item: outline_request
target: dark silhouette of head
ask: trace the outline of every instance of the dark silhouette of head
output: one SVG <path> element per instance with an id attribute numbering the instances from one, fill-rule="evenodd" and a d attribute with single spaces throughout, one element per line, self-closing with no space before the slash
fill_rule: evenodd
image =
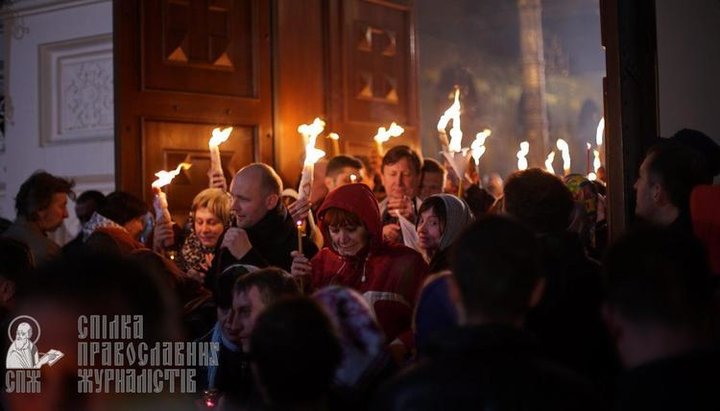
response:
<path id="1" fill-rule="evenodd" d="M 533 168 L 516 172 L 510 175 L 504 185 L 504 210 L 538 233 L 557 233 L 566 230 L 570 222 L 570 218 L 574 205 L 572 194 L 559 178 L 554 175 L 537 168 Z"/>
<path id="2" fill-rule="evenodd" d="M 268 403 L 280 409 L 288 409 L 298 406 L 310 407 L 321 403 L 330 388 L 335 371 L 341 360 L 341 346 L 329 319 L 323 310 L 312 300 L 305 298 L 294 298 L 279 301 L 265 310 L 258 319 L 251 337 L 251 358 L 256 376 Z"/>

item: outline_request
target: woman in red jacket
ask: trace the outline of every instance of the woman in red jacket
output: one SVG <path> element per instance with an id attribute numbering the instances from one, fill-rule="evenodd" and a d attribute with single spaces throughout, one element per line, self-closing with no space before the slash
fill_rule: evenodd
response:
<path id="1" fill-rule="evenodd" d="M 387 243 L 382 240 L 382 227 L 378 205 L 372 192 L 365 184 L 350 184 L 337 188 L 329 193 L 318 212 L 319 219 L 326 246 L 310 261 L 298 252 L 293 252 L 292 274 L 298 276 L 309 275 L 311 287 L 317 289 L 330 285 L 347 286 L 360 292 L 373 309 L 390 345 L 401 344 L 408 350 L 412 347 L 411 319 L 418 291 L 427 273 L 428 267 L 419 253 L 403 245 Z"/>

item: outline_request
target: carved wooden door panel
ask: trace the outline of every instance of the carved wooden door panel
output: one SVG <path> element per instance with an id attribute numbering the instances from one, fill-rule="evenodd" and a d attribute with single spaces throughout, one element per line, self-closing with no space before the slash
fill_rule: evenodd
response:
<path id="1" fill-rule="evenodd" d="M 150 198 L 150 185 L 157 170 L 174 168 L 182 161 L 189 161 L 194 165 L 179 176 L 167 189 L 171 211 L 182 221 L 194 195 L 208 185 L 209 156 L 207 142 L 214 127 L 234 126 L 234 130 L 229 140 L 220 147 L 227 181 L 242 166 L 253 161 L 273 162 L 271 100 L 270 27 L 269 2 L 264 0 L 125 0 L 114 2 L 114 33 L 116 85 L 116 175 L 119 188 Z"/>
<path id="2" fill-rule="evenodd" d="M 366 154 L 373 151 L 373 138 L 379 126 L 388 126 L 393 120 L 406 129 L 404 136 L 392 141 L 391 145 L 404 143 L 419 149 L 417 132 L 418 116 L 414 9 L 412 0 L 335 0 L 330 2 L 330 78 L 329 115 L 332 126 L 344 137 L 345 151 L 355 154 Z"/>

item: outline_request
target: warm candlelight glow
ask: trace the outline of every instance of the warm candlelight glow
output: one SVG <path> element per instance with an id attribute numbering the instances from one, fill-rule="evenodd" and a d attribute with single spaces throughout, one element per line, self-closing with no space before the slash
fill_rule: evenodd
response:
<path id="1" fill-rule="evenodd" d="M 526 157 L 529 153 L 529 142 L 525 141 L 520 143 L 520 150 L 517 154 L 518 162 L 517 161 L 518 170 L 526 170 L 528 167 L 528 163 Z"/>
<path id="2" fill-rule="evenodd" d="M 213 129 L 212 133 L 212 137 L 210 139 L 208 143 L 210 147 L 217 147 L 228 139 L 230 135 L 233 130 L 233 127 L 229 127 L 224 129 L 217 128 Z"/>
<path id="3" fill-rule="evenodd" d="M 325 152 L 315 147 L 316 142 L 318 135 L 322 133 L 326 123 L 317 117 L 313 122 L 314 123 L 299 125 L 298 130 L 303 136 L 305 140 L 305 159 L 299 188 L 298 190 L 299 196 L 298 200 L 309 198 L 311 193 L 314 168 L 314 164 L 321 158 L 325 156 Z"/>
<path id="4" fill-rule="evenodd" d="M 229 137 L 233 129 L 232 126 L 224 129 L 217 128 L 213 129 L 211 137 L 208 142 L 210 154 L 210 174 L 223 174 L 219 146 L 219 145 L 226 141 Z"/>
<path id="5" fill-rule="evenodd" d="M 298 250 L 301 255 L 303 252 L 302 238 L 303 234 L 303 221 L 299 219 L 296 223 L 297 228 L 298 244 Z"/>
<path id="6" fill-rule="evenodd" d="M 569 147 L 566 141 L 562 139 L 558 139 L 556 143 L 557 148 L 561 151 L 563 162 L 563 170 L 566 175 L 570 173 L 571 165 L 571 161 Z"/>
<path id="7" fill-rule="evenodd" d="M 377 134 L 373 138 L 376 144 L 378 153 L 381 158 L 384 155 L 383 144 L 389 140 L 394 137 L 398 137 L 404 133 L 404 128 L 403 128 L 394 122 L 393 121 L 387 130 L 385 127 L 379 127 Z"/>
<path id="8" fill-rule="evenodd" d="M 451 119 L 459 118 L 461 106 L 459 100 L 459 88 L 456 88 L 455 91 L 453 104 L 448 108 L 440 118 L 439 122 L 437 123 L 437 127 L 438 131 L 444 132 L 448 124 Z"/>
<path id="9" fill-rule="evenodd" d="M 588 174 L 587 179 L 590 181 L 596 181 L 597 179 L 597 174 L 592 172 Z"/>
<path id="10" fill-rule="evenodd" d="M 150 185 L 154 188 L 160 188 L 168 184 L 179 174 L 181 169 L 186 169 L 190 168 L 191 164 L 183 162 L 179 164 L 175 170 L 169 171 L 162 170 L 154 174 L 159 178 Z"/>
<path id="11" fill-rule="evenodd" d="M 479 165 L 479 161 L 482 156 L 485 152 L 486 148 L 484 145 L 486 140 L 492 133 L 490 129 L 486 129 L 476 134 L 476 138 L 471 145 L 471 154 L 477 167 Z"/>
<path id="12" fill-rule="evenodd" d="M 308 144 L 312 138 L 313 144 L 314 147 L 314 142 L 318 135 L 322 133 L 325 126 L 325 122 L 319 118 L 315 118 L 312 124 L 303 124 L 298 127 L 298 132 L 302 134 L 304 138 L 304 144 Z"/>
<path id="13" fill-rule="evenodd" d="M 357 176 L 355 174 L 351 174 L 350 177 L 351 183 L 356 183 L 357 181 Z"/>
<path id="14" fill-rule="evenodd" d="M 338 134 L 333 132 L 326 137 L 331 140 L 333 149 L 333 155 L 335 156 L 340 155 L 339 138 L 340 138 Z"/>
<path id="15" fill-rule="evenodd" d="M 600 152 L 597 150 L 593 150 L 594 158 L 593 163 L 593 167 L 595 174 L 597 174 L 600 167 L 602 166 L 600 158 Z"/>
<path id="16" fill-rule="evenodd" d="M 305 155 L 306 153 L 304 164 L 307 165 L 313 165 L 321 158 L 325 156 L 325 152 L 315 147 L 316 142 L 318 135 L 322 133 L 325 126 L 325 122 L 316 117 L 312 124 L 303 124 L 298 127 L 298 131 L 302 134 L 305 140 Z"/>
<path id="17" fill-rule="evenodd" d="M 596 134 L 596 144 L 599 148 L 603 143 L 603 139 L 605 126 L 605 121 L 603 116 L 599 122 L 597 127 Z"/>
<path id="18" fill-rule="evenodd" d="M 404 129 L 400 126 L 393 121 L 388 129 L 384 127 L 379 127 L 377 133 L 374 137 L 374 139 L 377 143 L 382 144 L 390 140 L 389 138 L 398 137 L 404 133 Z"/>
<path id="19" fill-rule="evenodd" d="M 548 155 L 545 162 L 545 167 L 546 171 L 550 173 L 555 174 L 554 168 L 552 163 L 553 163 L 555 156 L 555 152 L 553 151 L 548 154 Z"/>
<path id="20" fill-rule="evenodd" d="M 443 150 L 456 153 L 461 152 L 462 136 L 460 121 L 461 106 L 460 105 L 459 96 L 460 92 L 458 87 L 456 85 L 454 93 L 454 102 L 443 114 L 440 118 L 437 124 L 437 128 L 443 149 Z M 448 141 L 446 129 L 450 120 L 454 121 L 450 132 L 451 139 L 449 143 Z"/>

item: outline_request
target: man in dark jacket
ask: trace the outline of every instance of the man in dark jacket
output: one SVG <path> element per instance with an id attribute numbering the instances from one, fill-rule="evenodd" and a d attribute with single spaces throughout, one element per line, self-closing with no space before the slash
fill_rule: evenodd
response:
<path id="1" fill-rule="evenodd" d="M 281 179 L 271 167 L 262 163 L 253 163 L 242 168 L 235 176 L 231 184 L 230 191 L 233 197 L 232 209 L 235 219 L 235 226 L 229 228 L 220 243 L 220 249 L 206 278 L 206 285 L 212 287 L 216 274 L 231 265 L 239 263 L 258 267 L 275 266 L 290 272 L 292 261 L 290 252 L 298 248 L 298 234 L 297 227 L 286 207 L 282 204 L 281 193 L 283 189 Z M 317 247 L 307 237 L 303 237 L 303 252 L 309 259 L 317 253 Z"/>
<path id="2" fill-rule="evenodd" d="M 692 233 L 692 229 L 689 211 L 690 194 L 695 186 L 707 182 L 706 176 L 708 167 L 706 161 L 700 153 L 675 140 L 663 140 L 649 149 L 639 169 L 638 178 L 634 185 L 636 193 L 636 204 L 635 213 L 645 224 L 661 227 L 666 227 L 678 233 Z"/>
<path id="3" fill-rule="evenodd" d="M 554 410 L 591 410 L 599 408 L 594 392 L 588 382 L 570 371 L 543 358 L 538 352 L 538 347 L 531 336 L 522 330 L 523 319 L 528 310 L 540 300 L 544 284 L 538 265 L 538 245 L 532 232 L 516 223 L 501 217 L 494 216 L 481 219 L 470 227 L 458 240 L 452 269 L 462 301 L 464 315 L 461 321 L 462 326 L 438 337 L 428 348 L 428 358 L 413 369 L 381 390 L 374 409 L 401 410 L 468 410 L 491 409 Z"/>
<path id="4" fill-rule="evenodd" d="M 602 283 L 597 262 L 587 258 L 578 234 L 567 231 L 573 207 L 572 194 L 558 177 L 539 169 L 534 168 L 513 173 L 507 180 L 504 187 L 504 207 L 506 212 L 531 229 L 540 241 L 543 274 L 547 277 L 546 289 L 542 301 L 527 314 L 526 328 L 537 336 L 546 352 L 551 358 L 598 383 L 607 391 L 611 391 L 613 378 L 620 368 L 609 336 L 602 321 L 601 311 L 602 297 Z"/>

